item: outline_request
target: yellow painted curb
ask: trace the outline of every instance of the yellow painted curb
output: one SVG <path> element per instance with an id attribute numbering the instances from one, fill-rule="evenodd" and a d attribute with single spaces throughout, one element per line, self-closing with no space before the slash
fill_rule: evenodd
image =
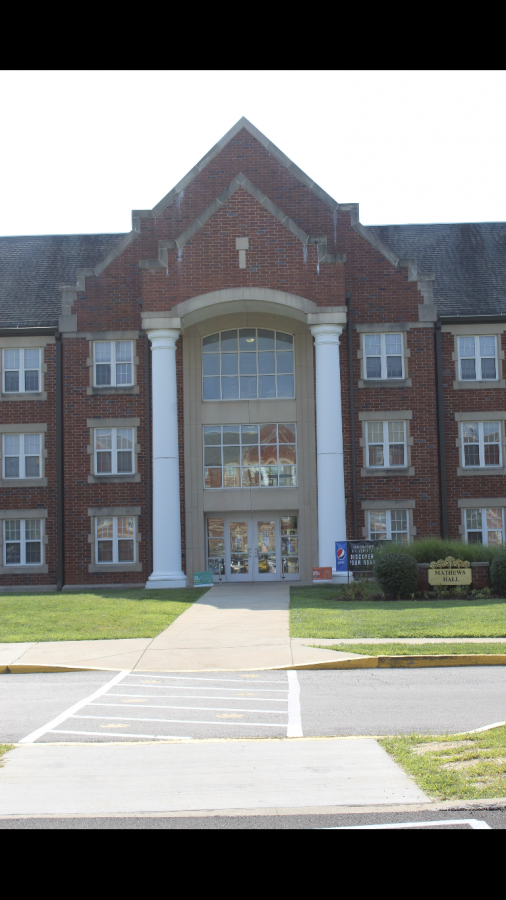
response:
<path id="1" fill-rule="evenodd" d="M 455 654 L 447 655 L 389 656 L 363 657 L 355 659 L 323 661 L 319 663 L 314 663 L 295 665 L 280 668 L 290 670 L 348 669 L 383 668 L 411 668 L 490 665 L 506 665 L 506 654 L 487 655 L 483 654 Z"/>
<path id="2" fill-rule="evenodd" d="M 39 673 L 66 672 L 93 671 L 97 671 L 94 669 L 79 667 L 65 666 L 35 665 L 20 665 L 10 664 L 9 666 L 0 666 L 0 674 L 16 674 Z M 103 671 L 99 669 L 98 671 Z"/>

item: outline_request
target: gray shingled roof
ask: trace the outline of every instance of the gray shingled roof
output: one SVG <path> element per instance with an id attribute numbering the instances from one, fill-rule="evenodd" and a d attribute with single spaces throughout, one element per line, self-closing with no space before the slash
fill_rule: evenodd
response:
<path id="1" fill-rule="evenodd" d="M 42 327 L 57 326 L 61 308 L 61 296 L 57 286 L 62 283 L 75 283 L 77 268 L 92 268 L 103 259 L 112 248 L 124 235 L 120 234 L 58 235 L 0 237 L 0 327 Z"/>
<path id="2" fill-rule="evenodd" d="M 419 273 L 435 273 L 434 298 L 440 315 L 506 314 L 506 223 L 466 223 L 462 224 L 438 224 L 369 226 L 371 231 L 400 258 L 417 258 Z M 77 268 L 92 268 L 104 258 L 124 234 L 103 234 L 99 235 L 75 235 L 0 237 L 0 327 L 56 326 L 62 308 L 58 284 L 75 282 Z"/>
<path id="3" fill-rule="evenodd" d="M 371 231 L 400 258 L 417 258 L 418 273 L 434 273 L 436 277 L 434 288 L 434 301 L 437 305 L 439 315 L 487 315 L 506 314 L 506 222 L 485 223 L 433 224 L 409 225 L 370 226 Z"/>

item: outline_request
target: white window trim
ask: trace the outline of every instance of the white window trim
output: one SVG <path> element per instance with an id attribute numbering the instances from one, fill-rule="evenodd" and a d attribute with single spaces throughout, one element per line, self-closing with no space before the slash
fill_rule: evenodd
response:
<path id="1" fill-rule="evenodd" d="M 127 426 L 107 426 L 95 427 L 93 430 L 93 446 L 94 474 L 96 478 L 107 478 L 113 476 L 121 476 L 130 477 L 135 474 L 136 468 L 136 427 L 129 425 Z M 132 448 L 131 452 L 132 462 L 132 467 L 130 472 L 117 472 L 117 434 L 118 428 L 131 430 L 132 434 Z M 111 430 L 111 451 L 97 451 L 97 432 L 100 430 Z M 97 456 L 99 452 L 111 452 L 111 472 L 98 472 L 98 465 Z"/>
<path id="2" fill-rule="evenodd" d="M 486 523 L 486 515 L 487 509 L 501 509 L 502 515 L 502 525 L 503 543 L 504 541 L 505 531 L 504 526 L 505 522 L 504 507 L 496 506 L 498 507 L 489 506 L 485 507 L 477 506 L 470 506 L 462 509 L 464 522 L 463 527 L 465 542 L 467 545 L 469 542 L 468 538 L 467 515 L 467 510 L 480 510 L 482 518 L 482 526 L 481 530 L 482 536 L 482 543 L 484 546 L 488 546 L 488 531 Z M 471 533 L 475 533 L 476 530 L 471 529 Z"/>
<path id="3" fill-rule="evenodd" d="M 14 519 L 4 519 L 2 527 L 3 535 L 3 565 L 6 571 L 15 570 L 21 567 L 27 570 L 35 569 L 40 571 L 40 567 L 44 564 L 44 518 L 36 519 L 32 518 L 26 519 L 19 517 L 20 525 L 20 543 L 21 549 L 20 562 L 12 563 L 7 563 L 7 543 L 13 543 L 7 540 L 6 533 L 6 527 L 7 521 L 14 521 Z M 26 521 L 32 523 L 39 520 L 40 536 L 38 543 L 40 544 L 40 561 L 35 563 L 26 563 Z"/>
<path id="4" fill-rule="evenodd" d="M 502 462 L 503 456 L 502 452 L 503 434 L 503 423 L 498 419 L 497 422 L 485 422 L 477 420 L 474 422 L 462 422 L 460 425 L 460 431 L 462 455 L 462 468 L 474 470 L 481 469 L 492 472 L 502 468 L 503 464 Z M 485 452 L 484 433 L 484 424 L 498 424 L 499 432 L 499 463 L 495 465 L 486 465 L 484 461 Z M 478 466 L 470 465 L 466 465 L 465 458 L 465 447 L 473 445 L 464 443 L 464 426 L 471 424 L 478 424 L 479 440 L 479 452 L 480 462 Z"/>
<path id="5" fill-rule="evenodd" d="M 390 331 L 379 333 L 364 333 L 363 337 L 364 381 L 376 381 L 380 380 L 397 381 L 405 379 L 405 365 L 404 356 L 405 352 L 404 343 L 404 332 L 397 332 Z M 399 376 L 387 376 L 387 369 L 386 338 L 387 334 L 389 336 L 393 335 L 401 337 L 401 354 L 400 352 L 402 374 Z M 366 337 L 380 337 L 381 343 L 380 357 L 381 361 L 381 373 L 379 377 L 369 377 L 367 374 L 367 360 L 370 356 L 366 354 Z"/>
<path id="6" fill-rule="evenodd" d="M 202 336 L 201 343 L 202 377 L 202 401 L 208 403 L 225 402 L 274 401 L 293 400 L 296 396 L 295 376 L 296 372 L 295 343 L 295 335 L 291 332 L 284 331 L 274 328 L 263 328 L 260 326 L 239 326 L 236 328 L 224 329 L 218 332 L 212 332 Z M 258 395 L 258 377 L 262 374 L 258 370 L 258 353 L 263 351 L 256 350 L 257 364 L 257 396 L 253 398 L 240 398 L 240 379 L 239 382 L 239 398 L 213 399 L 208 399 L 204 398 L 204 379 L 209 376 L 204 376 L 203 367 L 203 357 L 208 354 L 204 350 L 204 339 L 218 333 L 220 336 L 218 351 L 209 351 L 209 353 L 218 352 L 220 363 L 220 376 L 213 377 L 220 377 L 220 396 L 222 391 L 221 374 L 221 360 L 222 356 L 221 343 L 221 333 L 236 330 L 238 338 L 238 378 L 241 378 L 240 368 L 239 331 L 250 327 L 255 329 L 258 338 L 258 330 L 267 330 L 282 334 L 289 334 L 292 338 L 293 368 L 294 392 L 292 397 L 285 397 L 263 398 Z M 287 351 L 278 351 L 275 346 L 275 368 L 274 374 L 277 394 L 277 353 Z M 224 351 L 225 354 L 229 351 Z"/>
<path id="7" fill-rule="evenodd" d="M 41 395 L 42 391 L 42 357 L 43 347 L 9 347 L 2 350 L 2 393 L 8 396 L 17 396 L 21 394 Z M 25 350 L 37 350 L 39 355 L 39 364 L 37 369 L 27 369 L 26 371 L 37 371 L 38 375 L 38 389 L 35 391 L 29 391 L 25 390 L 25 380 L 24 376 L 25 370 L 24 365 L 24 354 Z M 19 369 L 14 370 L 6 368 L 5 361 L 5 353 L 16 350 L 19 352 L 19 358 L 20 364 Z M 6 374 L 11 371 L 19 371 L 19 378 L 18 391 L 8 391 L 6 388 Z"/>
<path id="8" fill-rule="evenodd" d="M 251 468 L 251 466 L 243 466 L 241 461 L 238 466 L 232 466 L 223 463 L 219 466 L 206 466 L 205 459 L 204 428 L 209 426 L 202 426 L 202 442 L 203 482 L 204 490 L 209 491 L 217 491 L 224 490 L 228 491 L 241 490 L 267 490 L 280 489 L 284 490 L 295 489 L 298 487 L 298 475 L 297 424 L 293 423 L 250 423 L 252 425 L 257 424 L 259 437 L 257 444 L 249 444 L 246 446 L 257 446 L 259 450 L 259 484 L 251 486 L 243 486 L 225 487 L 222 483 L 222 486 L 215 488 L 205 486 L 205 468 L 222 468 L 222 474 L 225 468 L 239 468 L 242 473 L 242 468 Z M 265 424 L 280 425 L 287 424 L 294 425 L 295 429 L 295 441 L 293 446 L 295 446 L 295 485 L 279 485 L 271 486 L 261 484 L 261 471 L 262 466 L 260 462 L 260 430 Z M 236 427 L 240 430 L 241 426 L 230 423 L 232 427 Z M 283 445 L 278 443 L 272 446 L 278 447 Z M 282 465 L 289 465 L 279 463 L 278 468 Z M 225 445 L 221 444 L 216 446 L 222 447 Z M 224 427 L 222 426 L 210 426 L 213 427 Z M 239 449 L 242 449 L 242 442 Z M 242 423 L 244 425 L 249 423 Z"/>
<path id="9" fill-rule="evenodd" d="M 2 448 L 2 480 L 10 484 L 21 484 L 26 481 L 33 481 L 42 482 L 43 478 L 43 467 L 44 433 L 31 432 L 10 432 L 1 434 Z M 19 436 L 20 440 L 20 452 L 18 456 L 20 463 L 20 473 L 21 471 L 21 461 L 23 460 L 24 464 L 25 474 L 21 474 L 17 477 L 7 476 L 6 471 L 5 437 Z M 26 464 L 25 460 L 27 455 L 32 456 L 33 454 L 24 454 L 24 439 L 26 433 L 32 436 L 38 434 L 40 441 L 39 464 L 39 476 L 26 475 Z M 21 452 L 21 445 L 23 449 Z"/>
<path id="10" fill-rule="evenodd" d="M 497 335 L 491 334 L 486 335 L 461 335 L 457 336 L 458 370 L 458 378 L 461 383 L 490 382 L 497 382 L 499 379 L 499 365 L 498 358 Z M 495 368 L 496 374 L 495 378 L 482 378 L 481 371 L 481 359 L 479 341 L 481 337 L 493 338 L 494 342 L 494 352 Z M 475 353 L 474 357 L 462 357 L 460 350 L 460 342 L 461 338 L 468 339 L 473 338 L 475 347 Z M 464 379 L 462 376 L 462 360 L 467 360 L 475 358 L 475 365 L 476 377 L 472 379 Z M 493 357 L 484 357 L 488 359 Z"/>
<path id="11" fill-rule="evenodd" d="M 376 539 L 371 537 L 371 514 L 375 514 L 385 512 L 386 514 L 386 525 L 387 529 L 386 540 L 392 540 L 391 523 L 391 513 L 401 511 L 406 513 L 406 529 L 407 543 L 409 543 L 411 539 L 411 510 L 407 508 L 391 509 L 387 508 L 385 504 L 385 509 L 371 510 L 367 510 L 368 535 L 368 539 L 371 540 Z"/>
<path id="12" fill-rule="evenodd" d="M 93 341 L 93 387 L 100 389 L 117 388 L 129 388 L 133 386 L 135 377 L 134 368 L 134 343 L 132 340 L 119 338 L 117 339 L 105 339 L 98 341 Z M 116 382 L 116 342 L 130 343 L 131 349 L 131 381 L 127 383 L 122 383 L 118 385 Z M 109 343 L 111 346 L 111 362 L 107 363 L 97 362 L 96 357 L 96 347 L 97 343 Z M 111 381 L 109 385 L 97 384 L 96 373 L 96 367 L 103 364 L 111 365 Z"/>
<path id="13" fill-rule="evenodd" d="M 366 463 L 367 469 L 375 470 L 392 469 L 397 469 L 402 470 L 408 467 L 407 454 L 407 446 L 406 421 L 402 419 L 392 419 L 381 422 L 383 429 L 383 466 L 371 465 L 369 454 L 369 447 L 377 445 L 378 441 L 370 445 L 369 438 L 369 424 L 378 425 L 378 422 L 366 421 Z M 403 424 L 403 436 L 404 462 L 401 464 L 389 464 L 389 446 L 390 442 L 388 439 L 388 424 L 395 421 Z M 401 443 L 396 440 L 396 444 Z"/>
<path id="14" fill-rule="evenodd" d="M 100 568 L 110 566 L 124 566 L 129 568 L 137 563 L 137 516 L 125 515 L 121 516 L 115 515 L 111 517 L 113 521 L 113 557 L 112 561 L 103 562 L 99 562 L 98 553 L 99 540 L 98 535 L 98 524 L 99 518 L 107 517 L 107 514 L 95 518 L 95 565 Z M 133 518 L 133 560 L 129 562 L 118 560 L 118 517 Z"/>

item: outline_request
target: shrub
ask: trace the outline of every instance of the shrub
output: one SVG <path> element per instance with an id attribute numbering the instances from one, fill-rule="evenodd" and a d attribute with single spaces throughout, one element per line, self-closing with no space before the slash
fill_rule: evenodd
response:
<path id="1" fill-rule="evenodd" d="M 467 560 L 471 562 L 492 562 L 496 555 L 502 552 L 502 548 L 497 548 L 480 544 L 468 544 L 458 541 L 448 541 L 435 537 L 419 538 L 410 543 L 404 543 L 386 542 L 380 547 L 375 550 L 375 557 L 385 553 L 404 553 L 414 557 L 418 563 L 428 563 L 451 556 L 457 559 Z"/>
<path id="2" fill-rule="evenodd" d="M 495 557 L 490 567 L 490 579 L 495 592 L 504 596 L 506 596 L 506 551 L 500 551 Z"/>
<path id="3" fill-rule="evenodd" d="M 412 594 L 418 587 L 418 566 L 415 558 L 403 552 L 395 552 L 391 551 L 386 553 L 383 552 L 377 555 L 374 565 L 374 574 L 385 594 L 400 597 L 405 597 Z"/>

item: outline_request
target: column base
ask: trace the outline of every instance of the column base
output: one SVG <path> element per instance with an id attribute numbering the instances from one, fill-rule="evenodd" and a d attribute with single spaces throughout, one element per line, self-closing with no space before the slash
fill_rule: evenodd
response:
<path id="1" fill-rule="evenodd" d="M 182 572 L 169 572 L 165 573 L 152 573 L 149 577 L 144 588 L 151 589 L 182 588 L 187 588 L 187 576 Z"/>
<path id="2" fill-rule="evenodd" d="M 332 576 L 332 583 L 343 585 L 353 583 L 354 580 L 352 571 L 343 571 L 337 572 L 333 569 Z"/>

